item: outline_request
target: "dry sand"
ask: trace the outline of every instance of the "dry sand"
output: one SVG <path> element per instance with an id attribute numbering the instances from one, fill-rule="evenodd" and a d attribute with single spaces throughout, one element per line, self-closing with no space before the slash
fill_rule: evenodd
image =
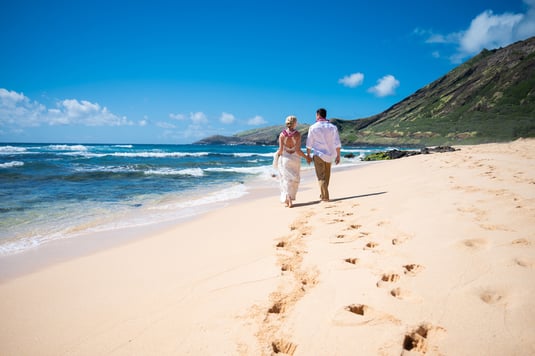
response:
<path id="1" fill-rule="evenodd" d="M 274 354 L 313 355 L 535 355 L 535 140 L 520 140 L 512 143 L 460 146 L 457 152 L 429 154 L 372 164 L 363 168 L 333 171 L 330 203 L 317 203 L 319 191 L 313 178 L 302 183 L 294 209 L 284 208 L 279 202 L 276 187 L 271 196 L 238 203 L 159 233 L 59 263 L 0 283 L 0 355 L 265 355 Z"/>

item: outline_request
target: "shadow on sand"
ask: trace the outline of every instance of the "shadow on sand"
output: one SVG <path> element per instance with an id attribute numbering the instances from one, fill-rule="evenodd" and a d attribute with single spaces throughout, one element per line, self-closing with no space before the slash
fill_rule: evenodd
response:
<path id="1" fill-rule="evenodd" d="M 351 196 L 332 199 L 328 202 L 334 202 L 352 199 L 355 199 L 385 194 L 388 192 L 378 192 L 376 193 L 365 194 L 359 195 Z M 292 207 L 294 208 L 308 206 L 321 203 L 320 202 L 320 200 L 316 200 L 314 201 L 303 203 L 294 203 Z"/>

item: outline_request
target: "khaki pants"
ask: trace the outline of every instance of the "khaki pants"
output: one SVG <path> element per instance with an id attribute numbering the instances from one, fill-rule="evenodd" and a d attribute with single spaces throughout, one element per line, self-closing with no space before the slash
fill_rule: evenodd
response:
<path id="1" fill-rule="evenodd" d="M 317 156 L 313 156 L 314 165 L 316 174 L 320 189 L 320 200 L 329 200 L 329 193 L 328 188 L 330 179 L 331 171 L 331 163 L 326 162 Z"/>

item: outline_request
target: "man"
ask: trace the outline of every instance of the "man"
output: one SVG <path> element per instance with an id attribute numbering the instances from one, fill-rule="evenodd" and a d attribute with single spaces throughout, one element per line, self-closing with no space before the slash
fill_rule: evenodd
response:
<path id="1" fill-rule="evenodd" d="M 331 123 L 326 118 L 327 114 L 326 109 L 321 108 L 316 111 L 316 123 L 310 126 L 306 142 L 307 156 L 307 161 L 310 162 L 310 154 L 313 150 L 313 159 L 316 174 L 320 188 L 320 197 L 321 201 L 329 201 L 329 190 L 328 190 L 331 172 L 331 167 L 333 159 L 337 165 L 340 161 L 340 154 L 341 144 L 337 127 Z"/>

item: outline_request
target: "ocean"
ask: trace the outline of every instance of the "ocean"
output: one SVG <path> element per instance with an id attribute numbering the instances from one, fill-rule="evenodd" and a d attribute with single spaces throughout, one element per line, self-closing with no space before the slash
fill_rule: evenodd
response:
<path id="1" fill-rule="evenodd" d="M 154 224 L 179 221 L 225 205 L 250 193 L 251 187 L 261 185 L 273 188 L 273 199 L 278 201 L 278 185 L 271 163 L 276 146 L 212 145 L 76 144 L 18 144 L 0 144 L 0 257 L 20 253 L 55 240 L 74 238 L 100 232 L 108 232 L 123 228 L 132 228 Z M 341 166 L 366 164 L 359 159 L 367 154 L 386 149 L 365 147 L 343 147 Z M 308 166 L 303 160 L 303 169 L 314 169 Z M 355 158 L 344 158 L 351 152 Z"/>

